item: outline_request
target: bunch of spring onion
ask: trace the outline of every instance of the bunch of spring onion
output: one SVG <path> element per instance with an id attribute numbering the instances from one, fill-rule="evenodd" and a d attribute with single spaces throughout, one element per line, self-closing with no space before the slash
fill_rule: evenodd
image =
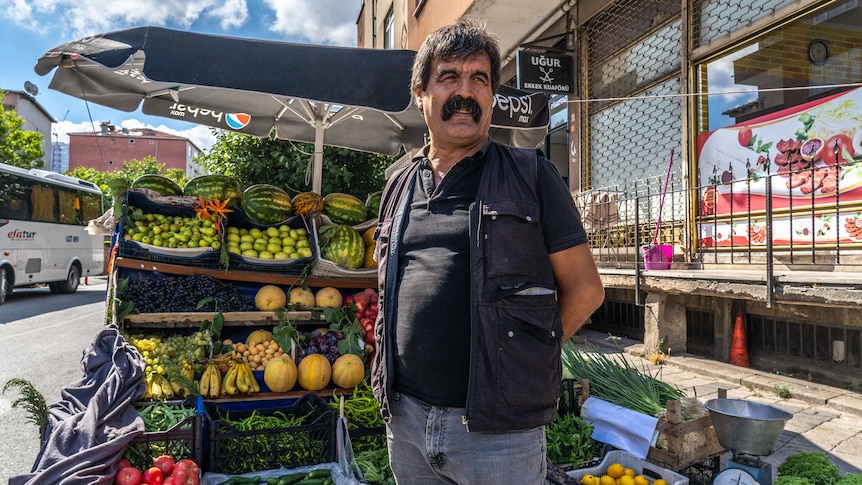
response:
<path id="1" fill-rule="evenodd" d="M 587 344 L 584 351 L 580 351 L 572 341 L 566 341 L 562 348 L 562 359 L 564 372 L 579 382 L 589 381 L 589 391 L 590 395 L 617 405 L 652 416 L 657 416 L 665 409 L 667 401 L 678 399 L 686 395 L 683 391 L 656 378 L 660 370 L 654 375 L 650 375 L 645 368 L 643 372 L 634 367 L 620 351 L 611 355 L 606 354 L 595 345 Z"/>

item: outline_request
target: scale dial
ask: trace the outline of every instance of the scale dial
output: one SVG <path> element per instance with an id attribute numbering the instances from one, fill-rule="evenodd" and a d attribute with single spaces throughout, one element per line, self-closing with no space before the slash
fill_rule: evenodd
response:
<path id="1" fill-rule="evenodd" d="M 754 476 L 744 470 L 735 468 L 726 468 L 713 477 L 712 485 L 759 485 Z"/>

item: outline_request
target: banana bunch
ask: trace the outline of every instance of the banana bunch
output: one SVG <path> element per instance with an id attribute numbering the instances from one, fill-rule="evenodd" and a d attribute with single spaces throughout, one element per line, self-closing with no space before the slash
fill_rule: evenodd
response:
<path id="1" fill-rule="evenodd" d="M 208 363 L 198 382 L 197 382 L 199 394 L 205 398 L 217 398 L 221 393 L 221 374 L 218 368 L 218 363 L 213 362 Z"/>
<path id="2" fill-rule="evenodd" d="M 146 388 L 143 399 L 150 400 L 167 400 L 175 397 L 175 391 L 171 384 L 164 375 L 156 373 L 150 373 L 145 378 Z"/>
<path id="3" fill-rule="evenodd" d="M 170 379 L 170 384 L 173 389 L 175 395 L 184 398 L 190 396 L 195 393 L 187 385 L 195 383 L 194 374 L 194 367 L 186 361 L 183 361 L 181 370 L 180 371 L 180 379 Z"/>
<path id="4" fill-rule="evenodd" d="M 250 394 L 259 392 L 260 388 L 248 363 L 240 359 L 231 362 L 228 370 L 222 382 L 222 390 L 227 395 Z"/>

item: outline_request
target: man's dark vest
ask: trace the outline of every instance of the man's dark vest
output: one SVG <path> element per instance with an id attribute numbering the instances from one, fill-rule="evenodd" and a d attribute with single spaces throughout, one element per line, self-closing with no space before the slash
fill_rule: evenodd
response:
<path id="1" fill-rule="evenodd" d="M 470 207 L 470 224 L 472 289 L 471 300 L 472 316 L 471 363 L 465 422 L 471 431 L 499 432 L 534 428 L 549 423 L 555 418 L 561 383 L 561 352 L 562 325 L 554 292 L 555 282 L 542 231 L 542 220 L 537 192 L 537 156 L 535 150 L 514 148 L 496 143 L 489 147 L 475 202 Z M 383 195 L 377 232 L 378 277 L 380 289 L 379 314 L 375 326 L 376 352 L 372 375 L 372 384 L 384 417 L 389 418 L 389 401 L 392 397 L 392 348 L 386 337 L 393 333 L 396 297 L 387 297 L 387 292 L 397 285 L 397 258 L 402 223 L 407 212 L 418 162 L 391 176 Z"/>

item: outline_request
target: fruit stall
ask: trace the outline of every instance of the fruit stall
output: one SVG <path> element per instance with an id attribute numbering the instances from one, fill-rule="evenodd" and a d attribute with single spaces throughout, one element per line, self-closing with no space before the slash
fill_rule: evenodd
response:
<path id="1" fill-rule="evenodd" d="M 202 175 L 181 186 L 159 175 L 145 175 L 134 181 L 122 199 L 114 235 L 107 319 L 145 359 L 145 390 L 136 407 L 147 429 L 126 447 L 121 475 L 144 473 L 159 459 L 190 460 L 199 466 L 202 483 L 252 483 L 253 478 L 270 483 L 357 483 L 364 467 L 373 483 L 383 483 L 385 444 L 382 419 L 367 380 L 374 343 L 373 324 L 377 312 L 376 265 L 371 256 L 380 192 L 362 195 L 301 193 L 291 197 L 282 189 L 265 183 L 244 188 L 225 175 Z M 353 469 L 337 462 L 353 455 Z"/>

